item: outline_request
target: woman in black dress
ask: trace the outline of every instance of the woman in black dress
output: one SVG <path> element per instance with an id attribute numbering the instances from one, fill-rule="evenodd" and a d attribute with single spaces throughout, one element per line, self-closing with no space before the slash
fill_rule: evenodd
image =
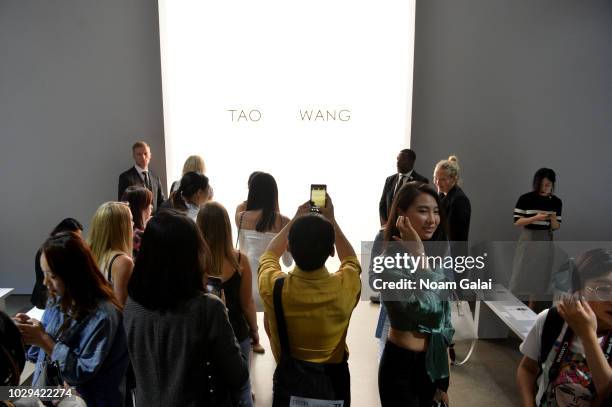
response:
<path id="1" fill-rule="evenodd" d="M 458 158 L 453 155 L 446 160 L 442 160 L 437 163 L 434 172 L 434 182 L 441 199 L 441 208 L 446 215 L 448 232 L 448 238 L 451 243 L 451 252 L 453 256 L 464 256 L 468 255 L 468 245 L 469 229 L 471 214 L 471 205 L 467 196 L 459 185 L 460 181 Z"/>

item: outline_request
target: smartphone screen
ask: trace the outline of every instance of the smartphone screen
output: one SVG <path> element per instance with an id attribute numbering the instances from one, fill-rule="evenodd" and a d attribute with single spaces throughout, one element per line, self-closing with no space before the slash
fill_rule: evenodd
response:
<path id="1" fill-rule="evenodd" d="M 314 206 L 321 207 L 325 207 L 326 199 L 326 184 L 312 184 L 311 186 L 310 199 Z"/>
<path id="2" fill-rule="evenodd" d="M 208 276 L 207 279 L 206 288 L 206 292 L 209 293 L 213 294 L 221 298 L 222 283 L 222 279 L 218 277 L 210 276 Z"/>

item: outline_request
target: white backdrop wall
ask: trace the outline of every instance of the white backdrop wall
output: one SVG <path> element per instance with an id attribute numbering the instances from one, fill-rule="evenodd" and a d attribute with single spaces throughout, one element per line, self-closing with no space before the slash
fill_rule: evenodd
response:
<path id="1" fill-rule="evenodd" d="M 414 38 L 414 1 L 315 1 L 300 3 L 274 0 L 255 2 L 243 0 L 216 2 L 160 0 L 159 5 L 167 169 L 169 179 L 179 179 L 183 162 L 188 155 L 199 154 L 204 157 L 215 195 L 232 215 L 237 204 L 245 199 L 247 178 L 253 170 L 270 172 L 277 179 L 281 212 L 291 217 L 297 206 L 307 200 L 311 182 L 326 184 L 335 204 L 337 217 L 346 234 L 358 248 L 360 240 L 372 240 L 379 228 L 378 204 L 385 177 L 395 171 L 395 155 L 409 144 Z"/>

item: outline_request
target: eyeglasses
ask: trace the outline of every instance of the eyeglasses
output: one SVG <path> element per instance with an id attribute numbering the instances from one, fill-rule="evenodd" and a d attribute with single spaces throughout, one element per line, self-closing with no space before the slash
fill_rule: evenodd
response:
<path id="1" fill-rule="evenodd" d="M 611 301 L 612 299 L 612 286 L 610 285 L 602 285 L 593 288 L 591 287 L 585 287 L 586 290 L 594 294 L 597 299 L 601 301 Z"/>

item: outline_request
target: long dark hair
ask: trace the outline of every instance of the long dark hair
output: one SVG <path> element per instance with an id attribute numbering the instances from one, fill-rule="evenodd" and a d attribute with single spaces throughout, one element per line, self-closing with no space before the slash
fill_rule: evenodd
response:
<path id="1" fill-rule="evenodd" d="M 8 315 L 0 310 L 0 386 L 18 386 L 21 373 L 25 365 L 25 350 L 21 335 L 17 327 Z"/>
<path id="2" fill-rule="evenodd" d="M 72 232 L 61 232 L 47 239 L 41 248 L 51 272 L 60 277 L 65 286 L 64 293 L 61 298 L 61 307 L 63 312 L 68 313 L 78 320 L 95 310 L 99 302 L 106 300 L 114 304 L 117 309 L 123 308 L 116 298 L 110 284 L 105 280 L 96 263 L 90 250 L 80 236 Z"/>
<path id="3" fill-rule="evenodd" d="M 409 182 L 401 187 L 397 192 L 392 203 L 387 223 L 385 227 L 384 236 L 385 241 L 390 242 L 394 240 L 392 236 L 399 236 L 400 234 L 396 224 L 400 209 L 404 211 L 408 209 L 419 195 L 423 194 L 427 194 L 434 198 L 439 208 L 440 222 L 430 241 L 446 241 L 447 239 L 445 214 L 441 208 L 440 199 L 439 195 L 432 187 L 427 184 L 419 182 Z"/>
<path id="4" fill-rule="evenodd" d="M 259 171 L 253 171 L 249 176 L 247 183 L 247 186 L 250 190 L 252 180 L 255 176 L 263 172 Z"/>
<path id="5" fill-rule="evenodd" d="M 258 232 L 265 232 L 271 230 L 274 226 L 276 220 L 278 208 L 278 190 L 276 182 L 273 176 L 264 172 L 257 172 L 252 174 L 249 180 L 249 189 L 246 210 L 262 210 L 261 216 L 255 228 Z"/>
<path id="6" fill-rule="evenodd" d="M 205 268 L 206 251 L 205 244 L 195 222 L 178 211 L 169 209 L 157 213 L 148 223 L 142 239 L 139 255 L 132 275 L 128 285 L 128 292 L 130 297 L 147 309 L 164 311 L 173 308 L 180 303 L 204 291 L 203 281 Z"/>
<path id="7" fill-rule="evenodd" d="M 187 204 L 186 200 L 196 194 L 200 190 L 207 190 L 209 187 L 209 182 L 208 177 L 200 173 L 194 172 L 188 172 L 182 176 L 179 187 L 176 191 L 172 193 L 170 200 L 173 208 L 184 211 L 187 210 Z"/>
<path id="8" fill-rule="evenodd" d="M 552 189 L 554 193 L 554 189 L 556 181 L 556 175 L 555 171 L 549 168 L 539 168 L 534 175 L 532 183 L 533 191 L 539 192 L 541 187 L 542 182 L 545 178 L 549 179 L 552 183 Z"/>
<path id="9" fill-rule="evenodd" d="M 143 231 L 145 227 L 145 221 L 143 218 L 143 212 L 148 206 L 152 204 L 153 196 L 151 191 L 147 188 L 140 186 L 130 186 L 124 192 L 121 199 L 123 201 L 128 202 L 134 223 L 135 227 Z"/>
<path id="10" fill-rule="evenodd" d="M 83 227 L 81 223 L 77 220 L 73 218 L 69 217 L 70 218 L 65 218 L 54 228 L 50 234 L 52 236 L 61 232 L 76 232 L 83 231 Z"/>

